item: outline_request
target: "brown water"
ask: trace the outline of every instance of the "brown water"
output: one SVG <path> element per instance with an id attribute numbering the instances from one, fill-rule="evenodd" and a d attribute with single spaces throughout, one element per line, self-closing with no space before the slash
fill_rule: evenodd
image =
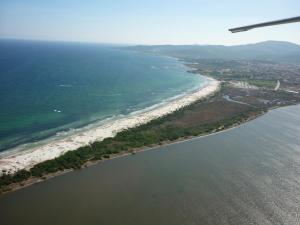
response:
<path id="1" fill-rule="evenodd" d="M 209 224 L 300 224 L 300 105 L 274 110 L 266 115 L 230 131 L 206 137 L 167 146 L 130 156 L 109 161 L 105 163 L 75 172 L 70 173 L 0 197 L 0 225 L 19 224 L 47 224 L 82 225 L 86 224 L 123 225 L 169 225 L 176 224 L 180 225 Z"/>

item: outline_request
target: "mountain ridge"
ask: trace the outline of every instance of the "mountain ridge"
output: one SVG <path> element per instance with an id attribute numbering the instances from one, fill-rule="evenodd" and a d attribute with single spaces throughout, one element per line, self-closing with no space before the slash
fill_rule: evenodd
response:
<path id="1" fill-rule="evenodd" d="M 244 60 L 263 60 L 281 62 L 296 63 L 300 63 L 300 45 L 294 43 L 282 41 L 265 41 L 251 44 L 239 45 L 232 46 L 218 45 L 141 45 L 126 47 L 127 49 L 158 54 L 165 55 L 173 57 L 191 59 L 221 59 Z"/>

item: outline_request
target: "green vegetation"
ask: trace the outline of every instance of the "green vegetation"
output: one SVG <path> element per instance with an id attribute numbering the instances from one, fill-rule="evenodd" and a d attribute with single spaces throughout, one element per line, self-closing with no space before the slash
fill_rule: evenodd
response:
<path id="1" fill-rule="evenodd" d="M 22 186 L 22 182 L 27 180 L 30 178 L 44 178 L 45 175 L 70 169 L 79 169 L 85 165 L 89 161 L 101 160 L 111 158 L 109 156 L 123 152 L 133 153 L 135 149 L 153 145 L 154 144 L 162 144 L 163 142 L 174 141 L 181 138 L 203 135 L 230 127 L 238 123 L 243 122 L 251 116 L 261 113 L 261 111 L 251 109 L 237 114 L 233 117 L 210 123 L 208 122 L 193 126 L 176 126 L 171 124 L 182 117 L 183 117 L 186 112 L 191 112 L 201 105 L 198 103 L 188 106 L 174 113 L 146 124 L 135 128 L 129 129 L 119 133 L 114 138 L 107 138 L 100 142 L 96 142 L 88 146 L 82 147 L 74 151 L 71 151 L 57 158 L 40 163 L 36 165 L 28 171 L 26 170 L 22 170 L 13 175 L 3 175 L 0 179 L 0 190 L 6 191 L 10 184 L 18 183 Z"/>
<path id="2" fill-rule="evenodd" d="M 255 90 L 239 88 L 234 88 L 223 83 L 221 91 L 211 98 L 197 102 L 162 118 L 157 119 L 147 124 L 118 133 L 115 137 L 103 140 L 67 153 L 55 159 L 39 163 L 29 170 L 22 170 L 13 175 L 3 175 L 0 179 L 0 193 L 8 191 L 16 184 L 23 185 L 26 180 L 33 178 L 46 179 L 46 175 L 66 170 L 74 170 L 87 166 L 87 162 L 105 160 L 118 153 L 129 153 L 134 154 L 136 149 L 154 145 L 161 145 L 167 142 L 185 138 L 207 134 L 234 126 L 260 114 L 269 108 L 294 104 L 300 101 L 300 96 L 282 91 L 272 91 L 279 79 L 282 85 L 291 88 L 299 88 L 299 64 L 282 64 L 282 57 L 270 57 L 269 50 L 263 54 L 252 48 L 256 45 L 232 47 L 221 46 L 147 46 L 129 47 L 128 49 L 176 57 L 184 61 L 193 69 L 189 72 L 211 76 L 222 81 L 245 81 L 252 85 L 265 88 Z M 259 43 L 256 47 L 275 45 L 286 46 L 291 44 L 285 43 L 271 43 Z M 224 99 L 226 95 L 237 102 L 228 101 Z"/>
<path id="3" fill-rule="evenodd" d="M 250 79 L 245 81 L 252 85 L 254 85 L 258 87 L 264 87 L 271 88 L 275 88 L 275 87 L 277 83 L 277 81 L 275 80 L 252 80 Z"/>

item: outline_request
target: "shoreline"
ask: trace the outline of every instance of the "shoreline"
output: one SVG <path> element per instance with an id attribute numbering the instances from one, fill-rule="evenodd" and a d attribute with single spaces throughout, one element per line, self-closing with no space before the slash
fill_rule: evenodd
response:
<path id="1" fill-rule="evenodd" d="M 211 78 L 206 78 L 209 80 L 207 84 L 196 91 L 185 95 L 157 107 L 144 112 L 127 116 L 127 117 L 118 119 L 107 124 L 104 124 L 86 131 L 81 132 L 59 140 L 54 140 L 49 143 L 24 151 L 10 154 L 0 158 L 0 175 L 7 174 L 13 174 L 22 169 L 29 169 L 38 163 L 58 157 L 69 151 L 77 150 L 80 147 L 88 145 L 96 141 L 100 141 L 109 137 L 113 137 L 118 133 L 124 130 L 146 124 L 151 121 L 168 115 L 199 100 L 207 97 L 217 92 L 220 88 L 220 82 Z"/>
<path id="2" fill-rule="evenodd" d="M 103 158 L 100 160 L 93 161 L 89 161 L 83 165 L 81 169 L 67 169 L 48 174 L 47 174 L 42 177 L 32 177 L 22 182 L 18 183 L 13 183 L 9 185 L 7 190 L 2 190 L 2 193 L 0 191 L 0 198 L 2 194 L 7 194 L 16 191 L 42 182 L 68 173 L 78 171 L 85 168 L 98 165 L 106 162 L 112 160 L 137 154 L 137 153 L 141 153 L 152 150 L 155 150 L 161 147 L 165 147 L 194 140 L 199 139 L 205 138 L 211 136 L 216 135 L 230 131 L 245 125 L 249 122 L 258 118 L 268 113 L 269 111 L 274 110 L 281 107 L 275 107 L 268 110 L 257 115 L 246 118 L 245 120 L 232 125 L 233 126 L 220 130 L 211 132 L 203 135 L 195 136 L 189 136 L 183 137 L 173 141 L 165 141 L 161 143 L 154 144 L 150 146 L 145 146 L 128 151 L 122 152 L 115 154 L 111 154 L 109 158 Z"/>
<path id="3" fill-rule="evenodd" d="M 161 147 L 171 146 L 172 145 L 190 141 L 207 137 L 224 133 L 235 129 L 245 125 L 249 122 L 267 114 L 268 113 L 274 110 L 284 107 L 292 106 L 298 104 L 291 104 L 293 105 L 279 106 L 271 107 L 265 110 L 263 110 L 256 114 L 245 117 L 243 119 L 236 122 L 225 128 L 225 127 L 220 128 L 212 130 L 209 132 L 195 136 L 184 136 L 179 138 L 175 140 L 168 140 L 140 147 L 128 149 L 125 151 L 119 152 L 114 154 L 110 154 L 108 158 L 104 157 L 99 160 L 89 160 L 84 163 L 80 168 L 75 168 L 60 170 L 55 172 L 47 173 L 42 176 L 38 177 L 32 176 L 30 178 L 23 181 L 12 183 L 4 188 L 5 189 L 0 190 L 0 198 L 2 194 L 6 194 L 28 187 L 32 185 L 37 184 L 49 179 L 66 174 L 70 172 L 75 172 L 80 170 L 91 166 L 95 166 L 106 162 L 110 160 L 117 159 L 122 157 L 126 157 L 147 151 L 159 149 Z"/>

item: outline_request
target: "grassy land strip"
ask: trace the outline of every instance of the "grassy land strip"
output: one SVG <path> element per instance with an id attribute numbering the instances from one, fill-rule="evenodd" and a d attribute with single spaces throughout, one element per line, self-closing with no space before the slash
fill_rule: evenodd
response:
<path id="1" fill-rule="evenodd" d="M 99 161 L 110 158 L 113 155 L 124 153 L 129 153 L 141 148 L 178 140 L 195 136 L 204 135 L 232 127 L 244 122 L 263 113 L 264 109 L 259 109 L 227 102 L 221 101 L 219 92 L 212 98 L 200 101 L 179 110 L 171 114 L 135 128 L 129 129 L 119 133 L 114 138 L 107 138 L 100 142 L 95 142 L 90 145 L 82 147 L 74 151 L 71 151 L 57 158 L 40 163 L 29 170 L 21 170 L 13 175 L 4 175 L 0 177 L 0 191 L 3 192 L 9 191 L 13 185 L 18 184 L 22 186 L 24 181 L 31 179 L 42 178 L 50 174 L 58 173 L 58 171 L 73 170 L 79 169 L 86 165 L 89 161 Z"/>
<path id="2" fill-rule="evenodd" d="M 258 87 L 274 88 L 272 89 L 274 89 L 277 83 L 277 80 L 252 80 L 250 79 L 245 81 L 252 85 L 254 85 Z"/>

